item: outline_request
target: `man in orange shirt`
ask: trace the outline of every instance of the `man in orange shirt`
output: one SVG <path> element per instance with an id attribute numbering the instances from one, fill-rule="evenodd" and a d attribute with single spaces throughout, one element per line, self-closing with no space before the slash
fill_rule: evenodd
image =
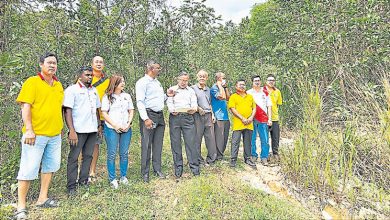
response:
<path id="1" fill-rule="evenodd" d="M 30 77 L 25 81 L 19 94 L 16 101 L 21 105 L 22 111 L 22 117 L 24 125 L 22 131 L 23 131 L 20 167 L 17 178 L 18 180 L 18 197 L 17 210 L 15 214 L 15 219 L 27 219 L 26 199 L 31 181 L 38 178 L 38 174 L 41 167 L 41 184 L 40 193 L 35 206 L 45 208 L 58 206 L 58 202 L 48 197 L 48 191 L 53 173 L 59 170 L 61 161 L 61 132 L 63 127 L 62 110 L 62 104 L 64 93 L 62 85 L 55 76 L 57 69 L 57 58 L 55 54 L 51 53 L 47 53 L 40 57 L 39 63 L 41 71 L 38 75 Z"/>

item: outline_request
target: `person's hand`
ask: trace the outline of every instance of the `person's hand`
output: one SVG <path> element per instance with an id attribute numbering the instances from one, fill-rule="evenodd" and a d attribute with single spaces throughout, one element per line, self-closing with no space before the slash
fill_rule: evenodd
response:
<path id="1" fill-rule="evenodd" d="M 173 89 L 168 89 L 166 93 L 168 97 L 174 97 L 176 93 Z"/>
<path id="2" fill-rule="evenodd" d="M 77 133 L 73 130 L 71 131 L 69 131 L 69 133 L 68 137 L 70 146 L 76 146 L 78 142 L 78 140 Z"/>
<path id="3" fill-rule="evenodd" d="M 248 124 L 253 122 L 253 117 L 249 117 L 248 119 L 249 123 Z"/>
<path id="4" fill-rule="evenodd" d="M 272 120 L 268 120 L 268 121 L 267 125 L 270 126 L 272 126 Z"/>
<path id="5" fill-rule="evenodd" d="M 153 127 L 153 121 L 150 119 L 146 119 L 144 122 L 145 127 L 148 129 L 152 129 Z"/>
<path id="6" fill-rule="evenodd" d="M 188 109 L 187 113 L 192 114 L 194 114 L 197 110 L 197 108 L 194 108 L 189 110 Z"/>
<path id="7" fill-rule="evenodd" d="M 217 86 L 222 86 L 222 81 L 221 80 L 217 80 L 217 83 L 216 81 Z"/>
<path id="8" fill-rule="evenodd" d="M 243 117 L 241 120 L 244 125 L 245 125 L 249 124 L 249 120 Z"/>
<path id="9" fill-rule="evenodd" d="M 203 116 L 204 114 L 205 116 L 205 112 L 204 109 L 198 106 L 198 108 L 197 109 L 199 114 Z"/>
<path id="10" fill-rule="evenodd" d="M 118 133 L 122 133 L 122 132 L 121 128 L 122 130 L 121 126 L 115 124 L 114 126 L 113 124 L 113 129 Z"/>
<path id="11" fill-rule="evenodd" d="M 122 132 L 127 132 L 131 127 L 131 122 L 130 122 L 125 125 L 127 126 L 123 126 L 121 129 Z"/>
<path id="12" fill-rule="evenodd" d="M 177 114 L 178 116 L 178 112 L 171 112 L 171 114 L 176 116 Z"/>
<path id="13" fill-rule="evenodd" d="M 24 143 L 29 145 L 33 145 L 35 144 L 36 136 L 33 130 L 26 130 L 25 134 L 25 138 Z"/>

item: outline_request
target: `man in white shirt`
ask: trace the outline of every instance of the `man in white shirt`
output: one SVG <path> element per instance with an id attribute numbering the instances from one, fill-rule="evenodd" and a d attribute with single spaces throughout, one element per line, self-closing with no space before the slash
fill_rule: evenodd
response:
<path id="1" fill-rule="evenodd" d="M 253 86 L 252 89 L 248 90 L 247 93 L 252 95 L 256 104 L 256 112 L 253 123 L 254 127 L 252 135 L 252 143 L 251 156 L 253 161 L 257 161 L 259 156 L 257 152 L 256 143 L 257 134 L 259 134 L 260 139 L 261 143 L 261 152 L 260 156 L 262 165 L 267 165 L 268 156 L 269 156 L 268 126 L 272 124 L 271 115 L 271 108 L 272 104 L 268 92 L 264 91 L 261 86 L 261 81 L 259 76 L 253 76 L 252 79 Z"/>
<path id="2" fill-rule="evenodd" d="M 144 182 L 149 183 L 149 178 L 150 160 L 152 159 L 154 174 L 161 178 L 165 178 L 165 176 L 161 170 L 161 157 L 165 124 L 163 112 L 165 97 L 163 87 L 157 78 L 162 68 L 157 62 L 150 60 L 147 64 L 147 70 L 145 76 L 140 79 L 136 82 L 136 102 L 140 117 L 141 148 L 141 173 Z"/>
<path id="3" fill-rule="evenodd" d="M 196 132 L 195 123 L 193 115 L 197 110 L 197 98 L 194 90 L 188 86 L 189 74 L 185 72 L 181 72 L 178 77 L 178 84 L 169 89 L 175 92 L 175 97 L 168 97 L 167 102 L 168 109 L 170 113 L 169 121 L 171 145 L 174 163 L 175 175 L 178 179 L 182 176 L 183 168 L 183 162 L 181 140 L 181 135 L 183 132 L 183 137 L 185 144 L 185 148 L 187 157 L 191 171 L 196 176 L 200 174 L 198 157 L 199 158 L 198 152 L 195 143 L 195 136 Z"/>
<path id="4" fill-rule="evenodd" d="M 68 139 L 69 137 L 70 151 L 68 156 L 67 173 L 67 185 L 68 193 L 71 197 L 76 194 L 77 183 L 81 185 L 87 185 L 94 146 L 96 142 L 97 134 L 98 130 L 99 114 L 97 110 L 101 105 L 96 88 L 91 86 L 92 78 L 92 67 L 82 67 L 79 71 L 79 78 L 76 84 L 69 86 L 65 91 L 63 106 L 65 110 L 65 119 L 69 132 Z M 78 173 L 78 158 L 82 151 L 82 161 L 79 176 Z"/>

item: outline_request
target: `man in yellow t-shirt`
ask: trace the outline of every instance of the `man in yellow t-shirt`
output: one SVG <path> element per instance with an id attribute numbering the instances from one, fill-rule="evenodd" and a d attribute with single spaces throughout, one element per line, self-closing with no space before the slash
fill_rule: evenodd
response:
<path id="1" fill-rule="evenodd" d="M 279 156 L 278 152 L 280 135 L 279 119 L 278 110 L 279 106 L 282 105 L 282 96 L 280 90 L 275 87 L 275 83 L 276 79 L 274 75 L 270 73 L 267 77 L 267 81 L 266 85 L 264 89 L 268 92 L 271 99 L 272 105 L 272 115 L 271 117 L 272 121 L 272 125 L 270 128 L 271 143 L 272 147 L 273 157 L 278 163 L 279 160 Z"/>
<path id="2" fill-rule="evenodd" d="M 92 60 L 91 66 L 92 66 L 93 71 L 92 86 L 95 87 L 98 93 L 100 101 L 101 102 L 107 88 L 108 88 L 109 82 L 109 78 L 104 74 L 103 70 L 105 66 L 103 58 L 100 56 L 95 56 Z M 100 108 L 99 109 L 100 118 L 101 122 L 99 124 L 99 128 L 97 141 L 94 148 L 93 157 L 90 168 L 89 177 L 90 175 L 89 181 L 92 182 L 96 179 L 96 167 L 99 155 L 99 146 L 102 142 L 102 129 L 103 129 L 102 125 L 104 125 L 103 120 L 104 120 L 101 113 Z"/>
<path id="3" fill-rule="evenodd" d="M 244 154 L 244 162 L 256 170 L 256 165 L 251 159 L 251 141 L 253 129 L 253 119 L 255 115 L 256 111 L 256 105 L 252 96 L 252 95 L 246 93 L 245 80 L 240 79 L 236 83 L 235 87 L 237 92 L 231 95 L 228 103 L 228 107 L 233 115 L 233 128 L 231 154 L 231 159 L 230 166 L 235 168 L 237 159 L 241 136 L 243 136 Z"/>
<path id="4" fill-rule="evenodd" d="M 27 219 L 26 199 L 31 181 L 38 178 L 39 171 L 41 168 L 41 184 L 40 193 L 37 201 L 36 206 L 45 208 L 58 206 L 58 202 L 54 199 L 48 198 L 48 190 L 52 177 L 53 173 L 59 170 L 61 161 L 61 132 L 63 127 L 62 110 L 62 105 L 64 94 L 62 85 L 58 80 L 55 75 L 57 68 L 57 58 L 55 54 L 51 53 L 46 53 L 40 57 L 39 64 L 42 71 L 36 76 L 30 77 L 25 81 L 19 94 L 16 100 L 21 106 L 22 110 L 22 117 L 24 125 L 22 131 L 23 133 L 20 166 L 17 178 L 18 180 L 18 197 L 17 210 L 14 217 L 17 219 Z"/>

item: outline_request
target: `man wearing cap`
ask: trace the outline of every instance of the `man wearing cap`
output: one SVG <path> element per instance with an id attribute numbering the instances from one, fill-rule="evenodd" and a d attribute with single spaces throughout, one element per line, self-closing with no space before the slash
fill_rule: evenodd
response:
<path id="1" fill-rule="evenodd" d="M 280 159 L 278 150 L 279 148 L 280 131 L 279 122 L 279 117 L 278 110 L 280 105 L 282 105 L 282 96 L 280 90 L 275 87 L 276 78 L 273 74 L 269 74 L 267 77 L 267 82 L 265 87 L 263 88 L 268 92 L 271 99 L 272 105 L 272 126 L 270 127 L 271 143 L 272 150 L 273 154 L 272 156 L 275 160 L 277 163 Z"/>
<path id="2" fill-rule="evenodd" d="M 195 145 L 198 151 L 199 159 L 200 164 L 211 164 L 215 161 L 217 156 L 217 152 L 215 143 L 214 128 L 214 124 L 215 119 L 212 112 L 211 103 L 210 90 L 206 83 L 208 78 L 208 74 L 205 70 L 201 70 L 197 73 L 198 83 L 195 85 L 191 86 L 197 96 L 198 110 L 194 115 L 196 130 Z M 205 162 L 201 154 L 201 145 L 203 136 L 204 137 L 207 150 L 207 157 Z"/>
<path id="3" fill-rule="evenodd" d="M 196 176 L 200 174 L 199 163 L 199 158 L 198 151 L 195 145 L 195 139 L 196 129 L 193 115 L 197 110 L 198 107 L 196 94 L 192 88 L 188 86 L 189 74 L 185 72 L 181 72 L 177 78 L 178 84 L 169 89 L 175 92 L 175 97 L 168 97 L 167 102 L 168 109 L 170 113 L 169 120 L 171 147 L 174 163 L 174 171 L 177 178 L 181 178 L 183 171 L 183 166 L 182 145 L 181 141 L 182 133 L 185 144 L 185 148 L 187 157 L 191 171 Z"/>
<path id="4" fill-rule="evenodd" d="M 62 110 L 62 104 L 64 93 L 62 85 L 55 76 L 57 69 L 57 56 L 53 53 L 46 53 L 40 57 L 39 62 L 41 72 L 34 76 L 30 77 L 24 82 L 21 90 L 16 100 L 21 106 L 22 119 L 24 125 L 22 129 L 23 134 L 21 142 L 22 146 L 19 172 L 17 177 L 18 181 L 18 195 L 17 210 L 14 216 L 17 219 L 27 219 L 27 214 L 26 199 L 31 181 L 38 178 L 39 170 L 41 173 L 41 179 L 40 192 L 35 206 L 46 208 L 58 206 L 58 202 L 54 199 L 48 198 L 48 192 L 53 173 L 59 170 L 61 161 L 61 131 L 63 127 Z"/>
<path id="5" fill-rule="evenodd" d="M 100 124 L 98 108 L 100 108 L 100 100 L 96 88 L 91 86 L 92 78 L 92 67 L 82 67 L 78 73 L 79 77 L 77 82 L 66 89 L 63 105 L 65 112 L 65 119 L 69 132 L 68 136 L 70 147 L 68 158 L 67 171 L 67 185 L 68 195 L 72 196 L 76 194 L 76 190 L 77 184 L 82 185 L 88 185 L 88 180 L 91 162 L 98 131 L 98 127 Z M 82 154 L 82 159 L 80 172 L 78 175 L 78 158 L 81 152 Z"/>

